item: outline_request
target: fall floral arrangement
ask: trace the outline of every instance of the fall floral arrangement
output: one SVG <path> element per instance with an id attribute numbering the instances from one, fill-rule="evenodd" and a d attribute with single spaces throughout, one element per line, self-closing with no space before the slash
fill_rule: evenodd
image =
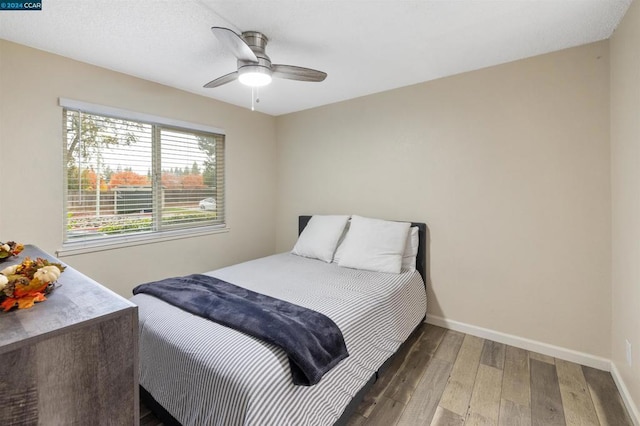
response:
<path id="1" fill-rule="evenodd" d="M 0 262 L 12 256 L 16 256 L 23 250 L 24 246 L 20 244 L 13 241 L 9 241 L 5 243 L 0 242 Z"/>
<path id="2" fill-rule="evenodd" d="M 28 257 L 21 263 L 0 270 L 0 308 L 6 312 L 16 307 L 19 309 L 24 309 L 32 307 L 34 303 L 46 300 L 45 295 L 51 292 L 54 287 L 54 283 L 65 269 L 65 267 L 58 263 L 49 262 L 48 260 L 40 258 L 33 260 Z"/>

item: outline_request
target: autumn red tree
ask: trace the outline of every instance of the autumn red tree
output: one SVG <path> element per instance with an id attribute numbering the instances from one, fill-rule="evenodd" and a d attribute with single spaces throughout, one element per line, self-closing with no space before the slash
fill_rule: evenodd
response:
<path id="1" fill-rule="evenodd" d="M 123 185 L 149 185 L 148 177 L 139 174 L 132 171 L 120 171 L 113 174 L 109 183 L 109 187 L 112 188 Z"/>
<path id="2" fill-rule="evenodd" d="M 204 187 L 203 176 L 194 174 L 189 174 L 182 176 L 181 182 L 184 189 L 195 189 Z"/>
<path id="3" fill-rule="evenodd" d="M 181 186 L 180 177 L 173 173 L 163 172 L 161 178 L 162 187 L 170 189 L 173 188 L 178 188 Z"/>
<path id="4" fill-rule="evenodd" d="M 97 177 L 96 173 L 93 170 L 89 169 L 84 169 L 82 172 L 82 180 L 84 181 L 82 187 L 87 190 L 92 191 L 96 189 Z"/>

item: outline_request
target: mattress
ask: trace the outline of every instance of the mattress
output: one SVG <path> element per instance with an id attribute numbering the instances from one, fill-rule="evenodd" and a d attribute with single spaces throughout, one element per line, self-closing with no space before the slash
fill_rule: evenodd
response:
<path id="1" fill-rule="evenodd" d="M 239 264 L 207 273 L 225 281 L 320 312 L 333 320 L 341 330 L 350 355 L 326 374 L 318 384 L 310 387 L 293 385 L 286 354 L 278 347 L 181 310 L 149 295 L 139 294 L 130 299 L 139 306 L 140 348 L 140 384 L 170 413 L 184 425 L 331 425 L 337 421 L 350 401 L 374 373 L 402 344 L 426 314 L 426 297 L 424 285 L 418 272 L 405 271 L 399 274 L 378 273 L 346 268 L 316 260 L 284 253 Z"/>

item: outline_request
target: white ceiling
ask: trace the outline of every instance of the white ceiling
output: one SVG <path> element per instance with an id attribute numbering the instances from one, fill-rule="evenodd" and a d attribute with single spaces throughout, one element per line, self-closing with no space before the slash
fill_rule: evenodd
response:
<path id="1" fill-rule="evenodd" d="M 238 32 L 252 30 L 263 32 L 270 40 L 267 51 L 273 62 L 319 69 L 329 74 L 322 84 L 277 79 L 261 91 L 257 110 L 273 115 L 279 115 L 391 89 L 609 38 L 630 5 L 631 0 L 353 0 L 218 1 L 100 0 L 42 0 L 43 11 L 0 11 L 0 38 L 40 49 L 244 107 L 251 105 L 251 90 L 237 81 L 218 88 L 204 89 L 202 84 L 236 69 L 236 59 L 223 48 L 210 31 L 210 26 L 226 26 Z"/>

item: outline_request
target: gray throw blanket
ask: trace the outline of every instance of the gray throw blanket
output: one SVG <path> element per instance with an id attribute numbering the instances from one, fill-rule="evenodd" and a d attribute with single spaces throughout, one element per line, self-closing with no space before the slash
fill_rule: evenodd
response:
<path id="1" fill-rule="evenodd" d="M 320 313 L 291 303 L 248 290 L 206 275 L 194 274 L 189 276 L 172 278 L 140 285 L 133 289 L 133 294 L 144 293 L 151 295 L 191 313 L 211 320 L 278 346 L 283 349 L 288 356 L 294 384 L 308 386 L 317 384 L 324 374 L 349 355 L 341 331 L 331 319 Z"/>

